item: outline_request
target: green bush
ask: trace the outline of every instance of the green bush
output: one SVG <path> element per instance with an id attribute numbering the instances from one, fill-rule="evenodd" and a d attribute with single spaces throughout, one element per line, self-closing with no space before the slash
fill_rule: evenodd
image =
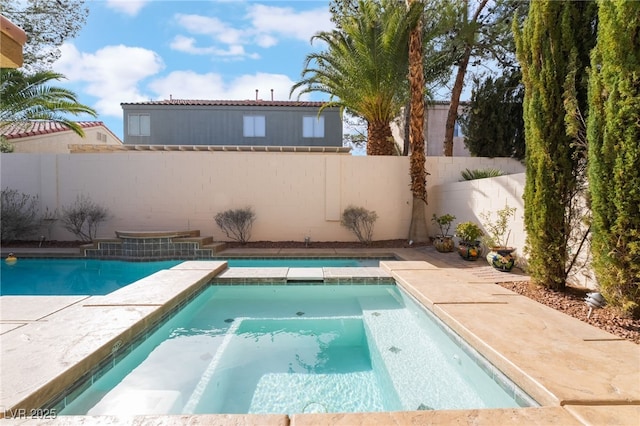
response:
<path id="1" fill-rule="evenodd" d="M 4 136 L 0 136 L 0 152 L 3 153 L 9 153 L 13 152 L 15 148 L 13 144 L 8 141 Z"/>
<path id="2" fill-rule="evenodd" d="M 27 239 L 35 234 L 38 230 L 40 226 L 40 219 L 38 215 L 38 197 L 22 193 L 6 188 L 1 191 L 0 213 L 1 235 L 1 241 L 6 242 L 21 239 Z"/>
<path id="3" fill-rule="evenodd" d="M 476 223 L 469 221 L 463 222 L 457 225 L 456 230 L 456 236 L 460 238 L 460 240 L 466 243 L 473 243 L 485 234 L 482 230 Z"/>
<path id="4" fill-rule="evenodd" d="M 505 174 L 502 170 L 497 169 L 493 168 L 469 170 L 468 168 L 461 172 L 462 180 L 460 181 L 465 181 L 479 179 L 494 177 L 501 176 Z"/>
<path id="5" fill-rule="evenodd" d="M 431 220 L 434 224 L 438 226 L 440 230 L 439 236 L 444 237 L 449 236 L 449 232 L 452 222 L 457 218 L 450 214 L 446 214 L 439 216 L 433 213 Z"/>
<path id="6" fill-rule="evenodd" d="M 63 227 L 71 232 L 82 241 L 91 241 L 96 235 L 99 224 L 108 218 L 109 214 L 108 209 L 95 203 L 87 196 L 83 195 L 79 195 L 71 206 L 66 206 L 62 208 L 61 220 Z"/>
<path id="7" fill-rule="evenodd" d="M 221 228 L 227 237 L 244 244 L 250 240 L 252 226 L 255 220 L 255 214 L 250 206 L 245 208 L 232 209 L 216 214 L 215 219 L 216 224 Z"/>
<path id="8" fill-rule="evenodd" d="M 378 216 L 375 211 L 370 211 L 362 207 L 348 206 L 342 213 L 341 225 L 349 229 L 356 235 L 360 242 L 368 244 L 372 242 L 373 228 Z"/>

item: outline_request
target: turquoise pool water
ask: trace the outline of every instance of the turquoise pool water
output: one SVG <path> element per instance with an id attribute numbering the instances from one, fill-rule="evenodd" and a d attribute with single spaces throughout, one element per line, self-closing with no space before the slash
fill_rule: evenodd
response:
<path id="1" fill-rule="evenodd" d="M 320 267 L 378 267 L 381 259 L 377 258 L 286 258 L 224 258 L 220 259 L 227 261 L 229 267 Z"/>
<path id="2" fill-rule="evenodd" d="M 21 258 L 13 265 L 8 265 L 4 262 L 0 262 L 0 295 L 104 295 L 163 269 L 168 269 L 184 261 L 131 262 L 111 260 L 81 259 L 37 259 Z"/>
<path id="3" fill-rule="evenodd" d="M 0 295 L 104 295 L 163 269 L 169 269 L 185 260 L 178 260 L 143 262 L 134 262 L 111 260 L 85 259 L 37 259 L 21 258 L 15 265 L 8 265 L 4 262 L 0 262 Z M 220 258 L 228 262 L 228 267 L 378 267 L 380 259 L 348 258 L 286 258 L 228 259 Z"/>
<path id="4" fill-rule="evenodd" d="M 427 409 L 464 409 L 536 405 L 491 366 L 480 362 L 446 333 L 434 319 L 394 285 L 300 285 L 220 286 L 212 285 L 137 345 L 130 348 L 125 356 L 117 355 L 118 362 L 107 371 L 101 371 L 56 405 L 55 409 L 62 415 L 84 414 L 93 415 L 226 413 L 363 412 Z"/>

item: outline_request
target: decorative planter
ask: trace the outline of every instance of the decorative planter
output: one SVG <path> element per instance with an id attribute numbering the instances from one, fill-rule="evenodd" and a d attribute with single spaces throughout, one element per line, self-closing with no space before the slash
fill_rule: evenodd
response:
<path id="1" fill-rule="evenodd" d="M 453 252 L 455 245 L 452 236 L 443 236 L 445 237 L 439 236 L 441 237 L 435 237 L 433 244 L 438 252 Z"/>
<path id="2" fill-rule="evenodd" d="M 491 265 L 496 269 L 503 272 L 510 272 L 513 267 L 515 263 L 515 257 L 512 255 L 516 248 L 508 247 L 504 248 L 492 247 L 486 257 L 487 261 Z"/>
<path id="3" fill-rule="evenodd" d="M 462 258 L 466 260 L 473 261 L 477 260 L 482 254 L 482 249 L 480 241 L 470 242 L 460 241 L 458 247 L 458 253 Z"/>

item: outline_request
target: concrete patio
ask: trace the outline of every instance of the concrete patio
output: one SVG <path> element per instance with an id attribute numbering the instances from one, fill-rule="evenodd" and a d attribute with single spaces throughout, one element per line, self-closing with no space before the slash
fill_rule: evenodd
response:
<path id="1" fill-rule="evenodd" d="M 466 262 L 454 253 L 440 254 L 431 247 L 414 249 L 369 249 L 287 250 L 283 249 L 251 250 L 236 249 L 223 252 L 220 256 L 384 256 L 392 254 L 403 261 L 383 261 L 373 272 L 376 277 L 391 277 L 539 403 L 540 407 L 503 409 L 277 415 L 120 416 L 67 416 L 54 419 L 30 419 L 21 414 L 47 403 L 146 327 L 159 321 L 174 307 L 181 304 L 215 277 L 234 276 L 241 279 L 242 271 L 227 269 L 224 261 L 187 262 L 105 296 L 0 296 L 0 338 L 2 377 L 0 403 L 4 417 L 23 417 L 2 420 L 2 424 L 132 424 L 309 425 L 468 424 L 491 425 L 504 424 L 551 425 L 640 425 L 640 346 L 603 331 L 503 288 L 497 282 L 529 279 L 521 273 L 506 274 L 494 270 L 484 262 Z M 256 278 L 275 272 L 256 269 L 244 273 Z M 289 271 L 277 271 L 277 275 L 286 277 Z M 330 268 L 323 268 L 324 277 L 331 273 Z"/>

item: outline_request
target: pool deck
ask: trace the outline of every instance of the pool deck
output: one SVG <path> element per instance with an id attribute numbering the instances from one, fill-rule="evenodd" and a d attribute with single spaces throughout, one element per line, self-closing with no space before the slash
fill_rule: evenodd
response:
<path id="1" fill-rule="evenodd" d="M 392 278 L 540 403 L 540 407 L 503 409 L 275 415 L 228 415 L 66 416 L 55 419 L 25 418 L 31 409 L 45 404 L 110 355 L 116 356 L 119 347 L 182 303 L 214 278 L 233 280 L 275 276 L 286 281 L 290 272 L 285 268 L 227 268 L 224 261 L 188 261 L 169 270 L 164 270 L 106 296 L 0 296 L 0 351 L 1 356 L 0 415 L 16 418 L 0 420 L 0 424 L 50 424 L 55 425 L 142 424 L 289 425 L 297 426 L 316 425 L 463 424 L 486 425 L 640 425 L 640 346 L 594 327 L 501 287 L 496 282 L 529 280 L 524 274 L 497 272 L 483 261 L 467 262 L 454 253 L 439 254 L 431 247 L 392 250 L 320 249 L 232 249 L 220 254 L 227 256 L 379 256 L 394 254 L 405 261 L 382 261 L 380 268 L 347 268 L 343 271 L 323 267 L 313 273 L 342 280 L 368 274 L 370 278 Z"/>

